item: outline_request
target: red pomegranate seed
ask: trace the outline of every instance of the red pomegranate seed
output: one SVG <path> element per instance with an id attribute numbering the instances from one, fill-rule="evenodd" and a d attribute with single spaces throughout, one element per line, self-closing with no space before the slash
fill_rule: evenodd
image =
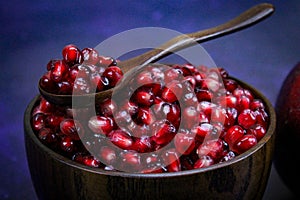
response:
<path id="1" fill-rule="evenodd" d="M 190 129 L 196 125 L 200 124 L 199 123 L 198 118 L 199 120 L 199 113 L 195 107 L 191 106 L 184 108 L 181 115 L 181 125 L 186 128 Z"/>
<path id="2" fill-rule="evenodd" d="M 164 87 L 161 94 L 161 98 L 165 101 L 169 103 L 172 103 L 178 100 L 177 97 L 181 97 L 182 93 L 182 85 L 179 81 L 175 80 L 171 81 L 166 87 Z"/>
<path id="3" fill-rule="evenodd" d="M 57 141 L 57 137 L 53 131 L 49 128 L 43 128 L 39 130 L 38 135 L 38 136 L 40 140 L 49 144 L 54 143 Z"/>
<path id="4" fill-rule="evenodd" d="M 73 152 L 75 147 L 74 142 L 70 137 L 63 137 L 61 141 L 60 142 L 60 147 L 63 151 L 71 153 L 72 152 Z"/>
<path id="5" fill-rule="evenodd" d="M 153 83 L 153 78 L 151 72 L 147 71 L 142 71 L 142 72 L 138 74 L 136 79 L 137 85 L 138 86 L 142 86 Z"/>
<path id="6" fill-rule="evenodd" d="M 106 135 L 113 130 L 114 126 L 114 121 L 110 117 L 98 116 L 94 116 L 90 118 L 88 122 L 88 126 L 93 132 L 97 134 L 101 134 Z"/>
<path id="7" fill-rule="evenodd" d="M 109 133 L 108 136 L 110 139 L 110 141 L 118 147 L 125 150 L 131 149 L 133 144 L 133 140 L 129 133 L 124 131 L 120 129 L 116 129 L 118 130 L 114 130 Z"/>
<path id="8" fill-rule="evenodd" d="M 209 156 L 205 155 L 207 156 L 202 156 L 196 161 L 194 165 L 194 169 L 203 168 L 213 165 L 214 163 L 213 159 Z"/>
<path id="9" fill-rule="evenodd" d="M 257 140 L 255 136 L 250 134 L 247 134 L 237 140 L 233 148 L 232 149 L 239 154 L 243 153 L 251 148 L 257 144 Z"/>
<path id="10" fill-rule="evenodd" d="M 256 117 L 254 113 L 254 112 L 249 109 L 246 109 L 242 111 L 243 112 L 239 114 L 238 119 L 238 124 L 245 128 L 246 129 L 250 128 L 252 126 L 256 123 Z"/>
<path id="11" fill-rule="evenodd" d="M 123 171 L 136 172 L 140 170 L 141 166 L 141 158 L 139 154 L 133 151 L 122 151 L 119 156 L 121 161 L 120 165 Z"/>
<path id="12" fill-rule="evenodd" d="M 203 101 L 207 101 L 210 102 L 212 100 L 213 96 L 212 92 L 208 90 L 199 88 L 196 88 L 195 90 L 197 98 L 199 102 Z"/>
<path id="13" fill-rule="evenodd" d="M 98 105 L 96 105 L 97 111 L 98 111 L 100 115 L 107 117 L 109 117 L 113 116 L 113 115 L 116 111 L 117 110 L 117 106 L 115 102 L 111 99 L 106 99 Z"/>
<path id="14" fill-rule="evenodd" d="M 237 140 L 244 136 L 245 131 L 242 127 L 238 125 L 233 125 L 235 126 L 230 127 L 225 134 L 224 137 L 225 142 L 227 142 L 231 149 L 233 147 Z"/>
<path id="15" fill-rule="evenodd" d="M 261 125 L 262 126 L 266 129 L 267 129 L 268 121 L 269 118 L 268 115 L 265 110 L 261 109 L 254 111 L 254 114 L 256 118 L 257 123 L 256 121 L 256 123 Z"/>
<path id="16" fill-rule="evenodd" d="M 112 87 L 116 86 L 117 84 L 121 79 L 123 77 L 123 73 L 119 67 L 115 66 L 111 66 L 107 68 L 106 68 L 102 75 L 103 76 L 107 78 L 109 82 L 109 86 Z"/>
<path id="17" fill-rule="evenodd" d="M 71 66 L 75 64 L 82 63 L 83 59 L 82 53 L 77 46 L 73 45 L 74 44 L 69 44 L 64 47 L 62 51 L 62 55 L 65 62 L 69 64 Z"/>
<path id="18" fill-rule="evenodd" d="M 169 143 L 174 137 L 176 133 L 176 129 L 169 121 L 165 120 L 160 120 L 162 121 L 157 121 L 152 124 L 151 127 L 153 134 L 154 134 L 152 138 L 155 143 L 159 145 L 161 145 Z"/>
<path id="19" fill-rule="evenodd" d="M 99 159 L 100 160 L 106 165 L 112 165 L 117 161 L 117 157 L 116 152 L 112 147 L 107 146 L 103 146 L 100 148 Z"/>
<path id="20" fill-rule="evenodd" d="M 165 165 L 168 172 L 177 172 L 181 170 L 181 165 L 179 160 L 179 156 L 175 149 L 171 149 L 164 151 L 161 156 L 164 164 Z"/>
<path id="21" fill-rule="evenodd" d="M 41 78 L 39 84 L 40 82 L 41 87 L 45 90 L 49 92 L 56 93 L 58 89 L 58 87 L 56 83 L 50 78 L 50 72 L 48 72 L 44 74 Z"/>
<path id="22" fill-rule="evenodd" d="M 64 119 L 60 124 L 60 131 L 66 136 L 72 139 L 73 140 L 80 140 L 80 137 L 83 137 L 84 133 L 84 129 L 80 122 L 76 120 L 70 119 Z"/>
<path id="23" fill-rule="evenodd" d="M 137 104 L 141 106 L 145 106 L 150 107 L 154 102 L 154 96 L 152 92 L 144 90 L 138 90 L 134 96 L 135 102 L 137 102 Z"/>
<path id="24" fill-rule="evenodd" d="M 151 109 L 147 108 L 142 108 L 142 107 L 138 109 L 137 114 L 135 121 L 140 125 L 151 125 L 155 120 L 155 116 Z"/>
<path id="25" fill-rule="evenodd" d="M 251 110 L 255 111 L 256 110 L 260 110 L 265 109 L 264 102 L 263 104 L 262 100 L 258 99 L 254 99 L 250 104 L 250 106 L 249 106 Z"/>
<path id="26" fill-rule="evenodd" d="M 69 81 L 74 82 L 76 78 L 80 78 L 88 80 L 90 79 L 90 76 L 92 73 L 90 69 L 87 65 L 82 64 L 78 64 L 73 66 L 69 69 L 69 77 L 68 75 Z"/>
<path id="27" fill-rule="evenodd" d="M 84 165 L 91 167 L 93 167 L 97 168 L 101 165 L 100 161 L 99 161 L 92 156 L 84 156 L 82 161 Z"/>
<path id="28" fill-rule="evenodd" d="M 80 77 L 75 80 L 73 88 L 74 94 L 78 95 L 81 94 L 87 94 L 91 92 L 95 92 L 93 91 L 91 91 L 91 89 L 89 81 L 86 79 Z"/>
<path id="29" fill-rule="evenodd" d="M 32 118 L 32 122 L 31 120 L 32 127 L 34 131 L 38 131 L 45 127 L 45 121 L 46 115 L 45 115 L 41 113 L 37 113 L 39 114 L 35 114 Z"/>
<path id="30" fill-rule="evenodd" d="M 197 150 L 197 153 L 199 156 L 200 157 L 208 155 L 209 156 L 215 161 L 218 161 L 221 157 L 224 150 L 224 145 L 222 140 L 221 139 L 218 139 L 214 140 L 209 140 L 199 146 Z"/>
<path id="31" fill-rule="evenodd" d="M 225 88 L 227 91 L 232 92 L 238 87 L 238 85 L 236 81 L 232 79 L 224 79 L 224 84 Z"/>
<path id="32" fill-rule="evenodd" d="M 167 84 L 174 80 L 180 80 L 181 77 L 182 79 L 182 75 L 178 72 L 179 71 L 173 68 L 171 68 L 169 69 L 164 72 L 164 76 L 165 78 L 164 80 L 166 84 Z"/>
<path id="33" fill-rule="evenodd" d="M 48 115 L 45 120 L 47 125 L 47 127 L 49 127 L 54 130 L 55 130 L 59 127 L 61 122 L 65 119 L 63 115 L 59 113 L 53 113 L 49 115 Z"/>
<path id="34" fill-rule="evenodd" d="M 187 155 L 191 153 L 194 149 L 196 145 L 194 135 L 190 134 L 181 133 L 177 133 L 175 136 L 174 141 L 175 147 L 177 151 L 181 154 Z"/>
<path id="35" fill-rule="evenodd" d="M 132 148 L 134 150 L 140 153 L 148 152 L 153 148 L 151 138 L 148 136 L 140 136 L 142 137 L 135 138 Z"/>
<path id="36" fill-rule="evenodd" d="M 265 137 L 266 131 L 265 127 L 260 124 L 256 124 L 249 129 L 250 131 L 251 129 L 251 133 L 257 138 L 257 141 L 261 140 L 262 137 L 263 139 L 264 135 Z"/>
<path id="37" fill-rule="evenodd" d="M 66 75 L 68 72 L 68 68 L 67 64 L 63 61 L 59 60 L 60 61 L 56 61 L 53 65 L 53 66 L 50 71 L 50 76 L 51 80 L 57 83 L 63 80 Z"/>
<path id="38" fill-rule="evenodd" d="M 58 84 L 58 88 L 59 88 L 57 93 L 60 94 L 72 94 L 73 86 L 73 84 L 67 81 L 63 81 L 59 83 Z"/>
<path id="39" fill-rule="evenodd" d="M 100 60 L 98 51 L 92 48 L 86 48 L 82 49 L 82 52 L 84 63 L 92 65 L 96 65 L 99 61 Z"/>
<path id="40" fill-rule="evenodd" d="M 194 134 L 203 139 L 209 134 L 213 131 L 214 128 L 213 125 L 212 125 L 208 123 L 201 123 L 200 125 L 196 126 L 195 127 L 191 129 L 191 132 L 194 136 Z"/>
<path id="41" fill-rule="evenodd" d="M 229 151 L 229 153 L 228 151 L 220 161 L 221 162 L 225 162 L 230 160 L 234 158 L 236 155 L 233 151 Z"/>
<path id="42" fill-rule="evenodd" d="M 250 105 L 250 101 L 251 102 L 249 98 L 247 96 L 244 95 L 240 96 L 238 99 L 237 97 L 237 102 L 236 109 L 240 112 L 241 112 L 246 109 L 249 109 Z"/>

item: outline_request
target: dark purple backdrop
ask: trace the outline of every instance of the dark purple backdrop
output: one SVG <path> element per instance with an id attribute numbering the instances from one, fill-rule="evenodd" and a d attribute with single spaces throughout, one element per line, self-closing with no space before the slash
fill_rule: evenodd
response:
<path id="1" fill-rule="evenodd" d="M 118 1 L 112 0 L 104 2 L 99 0 L 89 1 L 57 1 L 12 0 L 8 1 L 1 1 L 0 6 L 0 41 L 1 45 L 0 104 L 0 199 L 36 199 L 35 193 L 31 181 L 26 159 L 23 132 L 23 113 L 30 100 L 38 93 L 37 86 L 38 79 L 45 71 L 45 66 L 49 59 L 60 57 L 62 47 L 70 42 L 82 47 L 93 47 L 110 36 L 129 29 L 141 27 L 162 27 L 186 33 L 208 28 L 217 25 L 226 21 L 252 6 L 263 1 L 208 0 L 204 1 L 189 0 L 185 1 Z M 218 65 L 228 69 L 231 74 L 251 84 L 260 90 L 274 103 L 281 85 L 288 72 L 300 59 L 300 4 L 298 0 L 282 1 L 265 1 L 274 4 L 276 12 L 268 19 L 246 30 L 202 44 Z M 264 199 L 292 199 L 293 197 L 281 181 L 273 167 L 271 175 Z"/>

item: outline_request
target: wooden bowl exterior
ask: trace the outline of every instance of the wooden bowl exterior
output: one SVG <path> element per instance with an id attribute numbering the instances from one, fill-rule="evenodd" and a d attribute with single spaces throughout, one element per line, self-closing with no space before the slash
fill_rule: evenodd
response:
<path id="1" fill-rule="evenodd" d="M 38 97 L 35 97 L 30 103 L 25 111 L 24 120 L 25 139 L 27 158 L 32 179 L 37 195 L 41 199 L 65 199 L 80 200 L 85 199 L 89 200 L 98 199 L 112 200 L 121 199 L 141 199 L 145 200 L 152 199 L 242 199 L 261 199 L 265 190 L 269 176 L 273 157 L 274 140 L 274 136 L 276 120 L 275 112 L 269 101 L 259 92 L 254 88 L 238 80 L 237 81 L 243 86 L 249 89 L 257 96 L 264 100 L 267 106 L 267 110 L 270 115 L 270 124 L 266 135 L 259 142 L 255 147 L 231 160 L 202 169 L 198 169 L 172 173 L 152 174 L 135 174 L 105 171 L 84 166 L 75 162 L 56 153 L 41 143 L 32 130 L 30 123 L 30 115 L 33 107 Z"/>

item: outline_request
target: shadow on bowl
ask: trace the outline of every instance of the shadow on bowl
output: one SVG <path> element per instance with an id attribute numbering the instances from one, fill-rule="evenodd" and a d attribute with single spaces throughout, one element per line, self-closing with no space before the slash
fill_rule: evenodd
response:
<path id="1" fill-rule="evenodd" d="M 134 174 L 122 172 L 105 171 L 105 170 L 88 167 L 71 160 L 55 152 L 40 142 L 31 127 L 30 119 L 32 110 L 39 97 L 37 96 L 32 100 L 26 109 L 24 117 L 24 129 L 27 158 L 32 179 L 37 195 L 39 199 L 70 199 L 74 200 L 85 199 L 89 200 L 98 199 L 103 199 L 107 200 L 112 199 L 142 199 L 146 200 L 151 199 L 256 199 L 262 199 L 268 181 L 272 162 L 274 145 L 274 136 L 276 124 L 276 115 L 273 107 L 266 97 L 254 88 L 239 80 L 237 80 L 239 84 L 253 92 L 253 94 L 263 100 L 270 118 L 269 128 L 265 136 L 260 140 L 256 146 L 231 160 L 204 168 L 177 172 L 150 174 Z"/>

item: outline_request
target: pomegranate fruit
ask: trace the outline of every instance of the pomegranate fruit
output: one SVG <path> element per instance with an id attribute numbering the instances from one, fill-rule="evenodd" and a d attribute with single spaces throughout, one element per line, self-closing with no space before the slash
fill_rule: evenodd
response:
<path id="1" fill-rule="evenodd" d="M 275 107 L 278 121 L 276 129 L 275 150 L 274 161 L 276 169 L 278 173 L 284 182 L 295 194 L 300 196 L 299 186 L 298 181 L 300 174 L 298 166 L 296 163 L 299 163 L 300 159 L 299 154 L 299 150 L 298 146 L 300 142 L 300 63 L 297 63 L 292 69 L 287 76 L 284 81 L 282 86 L 277 98 Z"/>
<path id="2" fill-rule="evenodd" d="M 33 129 L 40 140 L 55 151 L 75 161 L 88 166 L 117 171 L 127 170 L 131 172 L 152 173 L 174 172 L 206 167 L 218 163 L 227 161 L 255 146 L 268 130 L 268 114 L 265 109 L 264 102 L 229 76 L 227 71 L 222 68 L 214 68 L 210 69 L 205 66 L 194 66 L 190 64 L 176 64 L 168 66 L 158 65 L 151 65 L 129 81 L 128 87 L 124 89 L 125 96 L 116 101 L 113 97 L 88 108 L 78 108 L 62 107 L 49 103 L 41 96 L 32 112 L 31 124 Z M 67 45 L 63 50 L 63 58 L 59 60 L 51 60 L 47 66 L 47 73 L 43 75 L 40 81 L 45 90 L 53 92 L 70 94 L 74 91 L 81 93 L 92 92 L 90 88 L 95 87 L 97 91 L 115 87 L 123 76 L 122 72 L 114 58 L 101 56 L 94 48 L 85 48 L 81 51 L 76 45 Z"/>

